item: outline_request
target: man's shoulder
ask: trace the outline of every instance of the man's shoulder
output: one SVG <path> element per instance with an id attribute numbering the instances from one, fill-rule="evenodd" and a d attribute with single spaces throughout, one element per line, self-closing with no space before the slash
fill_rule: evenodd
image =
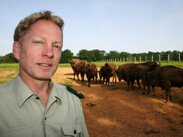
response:
<path id="1" fill-rule="evenodd" d="M 79 92 L 67 85 L 66 87 L 68 91 L 77 96 L 78 98 L 83 99 L 84 99 L 84 95 L 83 94 Z"/>
<path id="2" fill-rule="evenodd" d="M 3 92 L 8 91 L 6 90 L 12 89 L 13 80 L 9 81 L 1 85 L 0 86 L 0 94 Z"/>
<path id="3" fill-rule="evenodd" d="M 67 85 L 67 86 L 62 85 L 58 84 L 55 83 L 55 86 L 57 90 L 60 90 L 58 91 L 64 93 L 68 94 L 73 95 L 79 98 L 80 99 L 84 99 L 84 95 L 74 89 Z"/>

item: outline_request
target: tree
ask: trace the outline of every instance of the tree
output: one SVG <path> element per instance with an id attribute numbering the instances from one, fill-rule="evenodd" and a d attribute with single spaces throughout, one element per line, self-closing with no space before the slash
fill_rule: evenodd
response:
<path id="1" fill-rule="evenodd" d="M 17 63 L 19 61 L 14 57 L 13 53 L 8 53 L 10 54 L 7 54 L 4 56 L 0 58 L 0 63 Z"/>
<path id="2" fill-rule="evenodd" d="M 174 50 L 172 53 L 172 60 L 177 61 L 179 61 L 179 53 L 181 52 Z"/>
<path id="3" fill-rule="evenodd" d="M 92 53 L 95 57 L 95 60 L 92 61 L 100 61 L 105 59 L 105 54 L 107 53 L 103 50 L 101 51 L 97 49 L 93 50 L 92 49 Z"/>
<path id="4" fill-rule="evenodd" d="M 67 63 L 71 60 L 73 59 L 73 53 L 68 49 L 67 49 L 63 51 L 62 52 L 60 63 Z"/>
<path id="5" fill-rule="evenodd" d="M 108 59 L 113 59 L 120 58 L 120 54 L 116 51 L 110 51 L 107 56 L 108 56 Z"/>
<path id="6" fill-rule="evenodd" d="M 93 53 L 91 52 L 93 51 L 89 51 L 85 49 L 82 50 L 81 49 L 77 55 L 80 60 L 84 60 L 90 62 L 95 61 L 93 60 L 97 60 L 96 59 Z"/>

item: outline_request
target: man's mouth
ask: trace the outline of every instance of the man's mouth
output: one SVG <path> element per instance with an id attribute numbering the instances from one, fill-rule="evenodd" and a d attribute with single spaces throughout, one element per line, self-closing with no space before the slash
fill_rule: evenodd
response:
<path id="1" fill-rule="evenodd" d="M 51 67 L 53 65 L 51 64 L 40 63 L 38 64 L 44 67 Z"/>

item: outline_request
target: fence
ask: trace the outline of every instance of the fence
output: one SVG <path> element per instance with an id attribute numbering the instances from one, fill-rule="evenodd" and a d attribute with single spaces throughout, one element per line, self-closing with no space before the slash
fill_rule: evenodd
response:
<path id="1" fill-rule="evenodd" d="M 130 61 L 134 62 L 139 61 L 139 62 L 146 61 L 156 61 L 161 62 L 162 61 L 161 56 L 159 53 L 158 60 L 154 60 L 154 56 L 152 54 L 151 59 L 147 59 L 147 56 L 145 56 L 144 61 L 140 55 L 139 60 L 135 55 L 132 59 L 132 57 L 126 57 L 125 59 L 125 57 L 110 59 L 108 59 L 107 62 L 113 62 L 120 61 L 121 63 L 121 61 L 125 62 L 125 61 L 129 62 Z M 170 57 L 169 53 L 167 56 L 167 60 L 162 60 L 165 61 L 169 61 L 167 62 L 171 61 L 175 61 L 176 60 L 171 60 Z M 181 57 L 180 52 L 178 56 L 178 61 L 181 62 Z"/>

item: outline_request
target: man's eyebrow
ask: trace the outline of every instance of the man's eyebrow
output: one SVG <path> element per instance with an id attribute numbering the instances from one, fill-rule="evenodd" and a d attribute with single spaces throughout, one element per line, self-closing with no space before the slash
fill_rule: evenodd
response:
<path id="1" fill-rule="evenodd" d="M 52 43 L 57 44 L 61 44 L 61 46 L 63 42 L 58 40 L 59 41 L 55 41 Z"/>
<path id="2" fill-rule="evenodd" d="M 38 38 L 45 39 L 43 36 L 37 35 L 35 35 L 31 37 L 31 39 Z"/>

